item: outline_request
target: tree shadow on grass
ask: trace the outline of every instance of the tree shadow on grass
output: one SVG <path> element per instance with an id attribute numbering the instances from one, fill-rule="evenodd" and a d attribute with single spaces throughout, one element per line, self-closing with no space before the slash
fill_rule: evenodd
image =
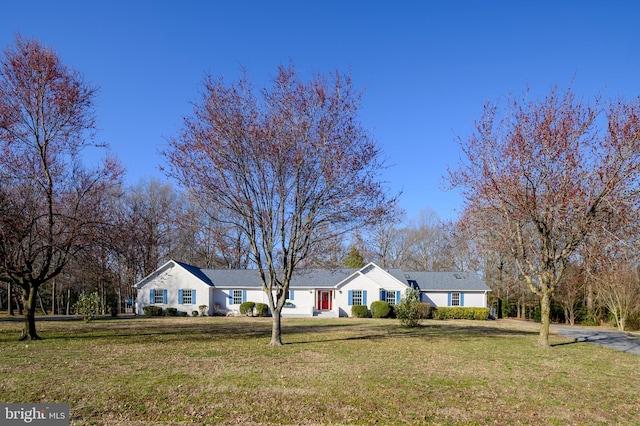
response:
<path id="1" fill-rule="evenodd" d="M 316 339 L 307 339 L 303 341 L 295 341 L 287 344 L 303 344 L 335 341 L 387 339 L 392 338 L 423 338 L 427 339 L 442 338 L 449 338 L 457 340 L 474 339 L 481 337 L 495 338 L 504 337 L 529 337 L 539 334 L 535 331 L 511 329 L 480 325 L 462 325 L 447 321 L 439 323 L 432 322 L 411 328 L 403 327 L 395 320 L 389 320 L 389 324 L 368 326 L 362 323 L 352 324 L 353 329 L 348 331 L 356 335 L 344 336 L 331 336 L 331 328 L 335 328 L 335 324 L 328 326 L 304 325 L 290 326 L 283 330 L 283 335 L 294 334 L 318 335 Z M 346 331 L 336 328 L 336 331 Z"/>
<path id="2" fill-rule="evenodd" d="M 221 343 L 227 340 L 251 340 L 264 339 L 268 341 L 271 336 L 271 318 L 212 318 L 211 321 L 201 318 L 197 320 L 189 318 L 161 318 L 131 317 L 127 320 L 105 318 L 87 323 L 75 320 L 66 323 L 58 321 L 40 332 L 44 340 L 116 340 L 124 344 L 142 344 L 150 342 L 200 342 L 208 340 Z M 454 321 L 430 321 L 414 328 L 402 327 L 396 319 L 380 320 L 354 320 L 350 318 L 341 318 L 329 321 L 313 319 L 297 320 L 283 319 L 282 332 L 284 345 L 294 345 L 338 341 L 361 340 L 382 340 L 392 338 L 422 338 L 426 339 L 447 338 L 458 340 L 475 339 L 482 337 L 522 337 L 536 335 L 535 331 L 498 327 L 488 325 L 458 323 Z M 4 334 L 0 342 L 18 340 L 13 336 Z"/>

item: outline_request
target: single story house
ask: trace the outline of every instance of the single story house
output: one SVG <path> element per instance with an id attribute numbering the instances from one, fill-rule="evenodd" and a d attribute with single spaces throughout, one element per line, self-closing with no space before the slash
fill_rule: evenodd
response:
<path id="1" fill-rule="evenodd" d="M 383 269 L 372 262 L 360 269 L 312 269 L 296 271 L 291 281 L 287 303 L 282 312 L 282 316 L 311 317 L 350 317 L 352 305 L 370 306 L 373 301 L 384 300 L 391 304 L 398 304 L 405 293 L 412 288 L 420 291 L 420 300 L 435 306 L 487 307 L 487 294 L 490 290 L 477 274 L 468 272 L 407 272 L 400 269 Z M 174 260 L 170 260 L 155 271 L 134 285 L 137 290 L 135 312 L 141 315 L 144 306 L 154 305 L 186 312 L 190 315 L 206 304 L 205 312 L 210 316 L 215 312 L 238 312 L 241 304 L 247 301 L 269 304 L 256 269 L 203 269 Z"/>

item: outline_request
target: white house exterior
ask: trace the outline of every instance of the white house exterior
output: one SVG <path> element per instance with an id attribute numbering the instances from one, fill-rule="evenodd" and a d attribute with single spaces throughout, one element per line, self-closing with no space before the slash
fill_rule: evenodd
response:
<path id="1" fill-rule="evenodd" d="M 487 294 L 490 290 L 476 274 L 464 272 L 408 272 L 398 269 L 385 270 L 371 263 L 360 269 L 338 269 L 334 270 L 318 269 L 297 271 L 292 278 L 287 304 L 282 312 L 282 316 L 303 317 L 323 316 L 328 317 L 350 317 L 352 305 L 365 305 L 370 307 L 372 302 L 382 300 L 398 305 L 402 296 L 411 288 L 419 290 L 421 300 L 435 306 L 487 307 Z M 164 308 L 173 308 L 190 314 L 206 304 L 207 315 L 222 312 L 230 313 L 239 312 L 240 304 L 247 301 L 268 304 L 267 298 L 262 288 L 257 270 L 201 269 L 191 265 L 171 260 L 133 286 L 137 289 L 136 313 L 141 315 L 144 306 L 155 305 Z"/>
<path id="2" fill-rule="evenodd" d="M 198 273 L 198 269 L 185 264 L 173 261 L 169 261 L 151 274 L 136 284 L 137 291 L 135 314 L 142 314 L 142 307 L 150 305 L 162 306 L 164 310 L 168 307 L 176 308 L 180 311 L 185 311 L 190 314 L 201 305 L 211 306 L 212 283 L 207 281 L 206 277 Z"/>

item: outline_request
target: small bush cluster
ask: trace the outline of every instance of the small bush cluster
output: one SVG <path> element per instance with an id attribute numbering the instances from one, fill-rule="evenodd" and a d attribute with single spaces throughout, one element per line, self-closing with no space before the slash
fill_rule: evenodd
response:
<path id="1" fill-rule="evenodd" d="M 199 313 L 197 310 L 195 310 L 191 312 L 191 316 L 196 317 L 200 314 Z"/>
<path id="2" fill-rule="evenodd" d="M 177 316 L 177 312 L 178 312 L 177 308 L 168 307 L 165 311 L 165 316 Z"/>
<path id="3" fill-rule="evenodd" d="M 185 311 L 179 311 L 178 314 L 180 317 L 187 317 L 188 315 L 189 314 Z"/>
<path id="4" fill-rule="evenodd" d="M 162 316 L 162 308 L 158 306 L 149 305 L 151 306 L 147 306 L 143 307 L 143 312 L 144 316 Z"/>
<path id="5" fill-rule="evenodd" d="M 92 292 L 94 293 L 88 294 L 84 293 L 80 295 L 78 300 L 74 307 L 76 314 L 81 315 L 84 321 L 88 322 L 93 320 L 98 314 L 100 303 L 100 298 L 97 292 Z"/>
<path id="6" fill-rule="evenodd" d="M 375 301 L 371 303 L 371 316 L 374 318 L 389 318 L 392 313 L 392 309 L 388 302 L 384 301 Z"/>
<path id="7" fill-rule="evenodd" d="M 363 305 L 354 305 L 351 310 L 352 316 L 358 318 L 367 318 L 369 313 L 368 310 L 367 306 Z"/>
<path id="8" fill-rule="evenodd" d="M 265 317 L 269 316 L 269 307 L 267 304 L 261 303 L 256 303 L 255 307 L 256 315 L 259 317 Z"/>
<path id="9" fill-rule="evenodd" d="M 255 302 L 245 302 L 240 305 L 239 310 L 240 314 L 250 316 L 252 317 L 255 306 Z"/>
<path id="10" fill-rule="evenodd" d="M 459 307 L 439 307 L 432 310 L 433 319 L 457 319 L 480 320 L 488 320 L 490 312 L 489 308 L 460 307 Z"/>

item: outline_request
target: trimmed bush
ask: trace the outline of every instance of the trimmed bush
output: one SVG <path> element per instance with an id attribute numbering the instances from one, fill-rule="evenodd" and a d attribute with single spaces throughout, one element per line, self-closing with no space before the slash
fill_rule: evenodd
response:
<path id="1" fill-rule="evenodd" d="M 439 307 L 432 309 L 433 318 L 442 320 L 449 319 L 457 319 L 480 320 L 486 320 L 489 318 L 490 308 L 457 307 Z"/>
<path id="2" fill-rule="evenodd" d="M 255 302 L 245 302 L 240 305 L 239 310 L 240 314 L 244 315 L 251 316 L 253 315 L 253 311 L 255 307 Z"/>
<path id="3" fill-rule="evenodd" d="M 188 315 L 189 314 L 185 311 L 179 311 L 178 314 L 180 317 L 187 317 Z"/>
<path id="4" fill-rule="evenodd" d="M 197 310 L 195 310 L 191 312 L 191 316 L 196 317 L 200 314 L 199 313 Z"/>
<path id="5" fill-rule="evenodd" d="M 177 308 L 173 308 L 167 307 L 165 311 L 165 316 L 177 316 L 177 312 L 178 312 Z"/>
<path id="6" fill-rule="evenodd" d="M 255 306 L 256 315 L 259 317 L 265 317 L 269 316 L 269 307 L 267 304 L 261 303 L 257 303 Z"/>
<path id="7" fill-rule="evenodd" d="M 162 316 L 162 308 L 158 306 L 155 306 L 151 305 L 149 306 L 144 306 L 143 308 L 143 312 L 144 316 Z"/>
<path id="8" fill-rule="evenodd" d="M 368 315 L 368 310 L 367 306 L 363 305 L 354 305 L 351 310 L 352 316 L 358 318 L 366 318 L 370 315 Z"/>
<path id="9" fill-rule="evenodd" d="M 371 316 L 374 318 L 389 318 L 392 311 L 390 306 L 388 302 L 384 301 L 375 301 L 371 303 Z"/>

